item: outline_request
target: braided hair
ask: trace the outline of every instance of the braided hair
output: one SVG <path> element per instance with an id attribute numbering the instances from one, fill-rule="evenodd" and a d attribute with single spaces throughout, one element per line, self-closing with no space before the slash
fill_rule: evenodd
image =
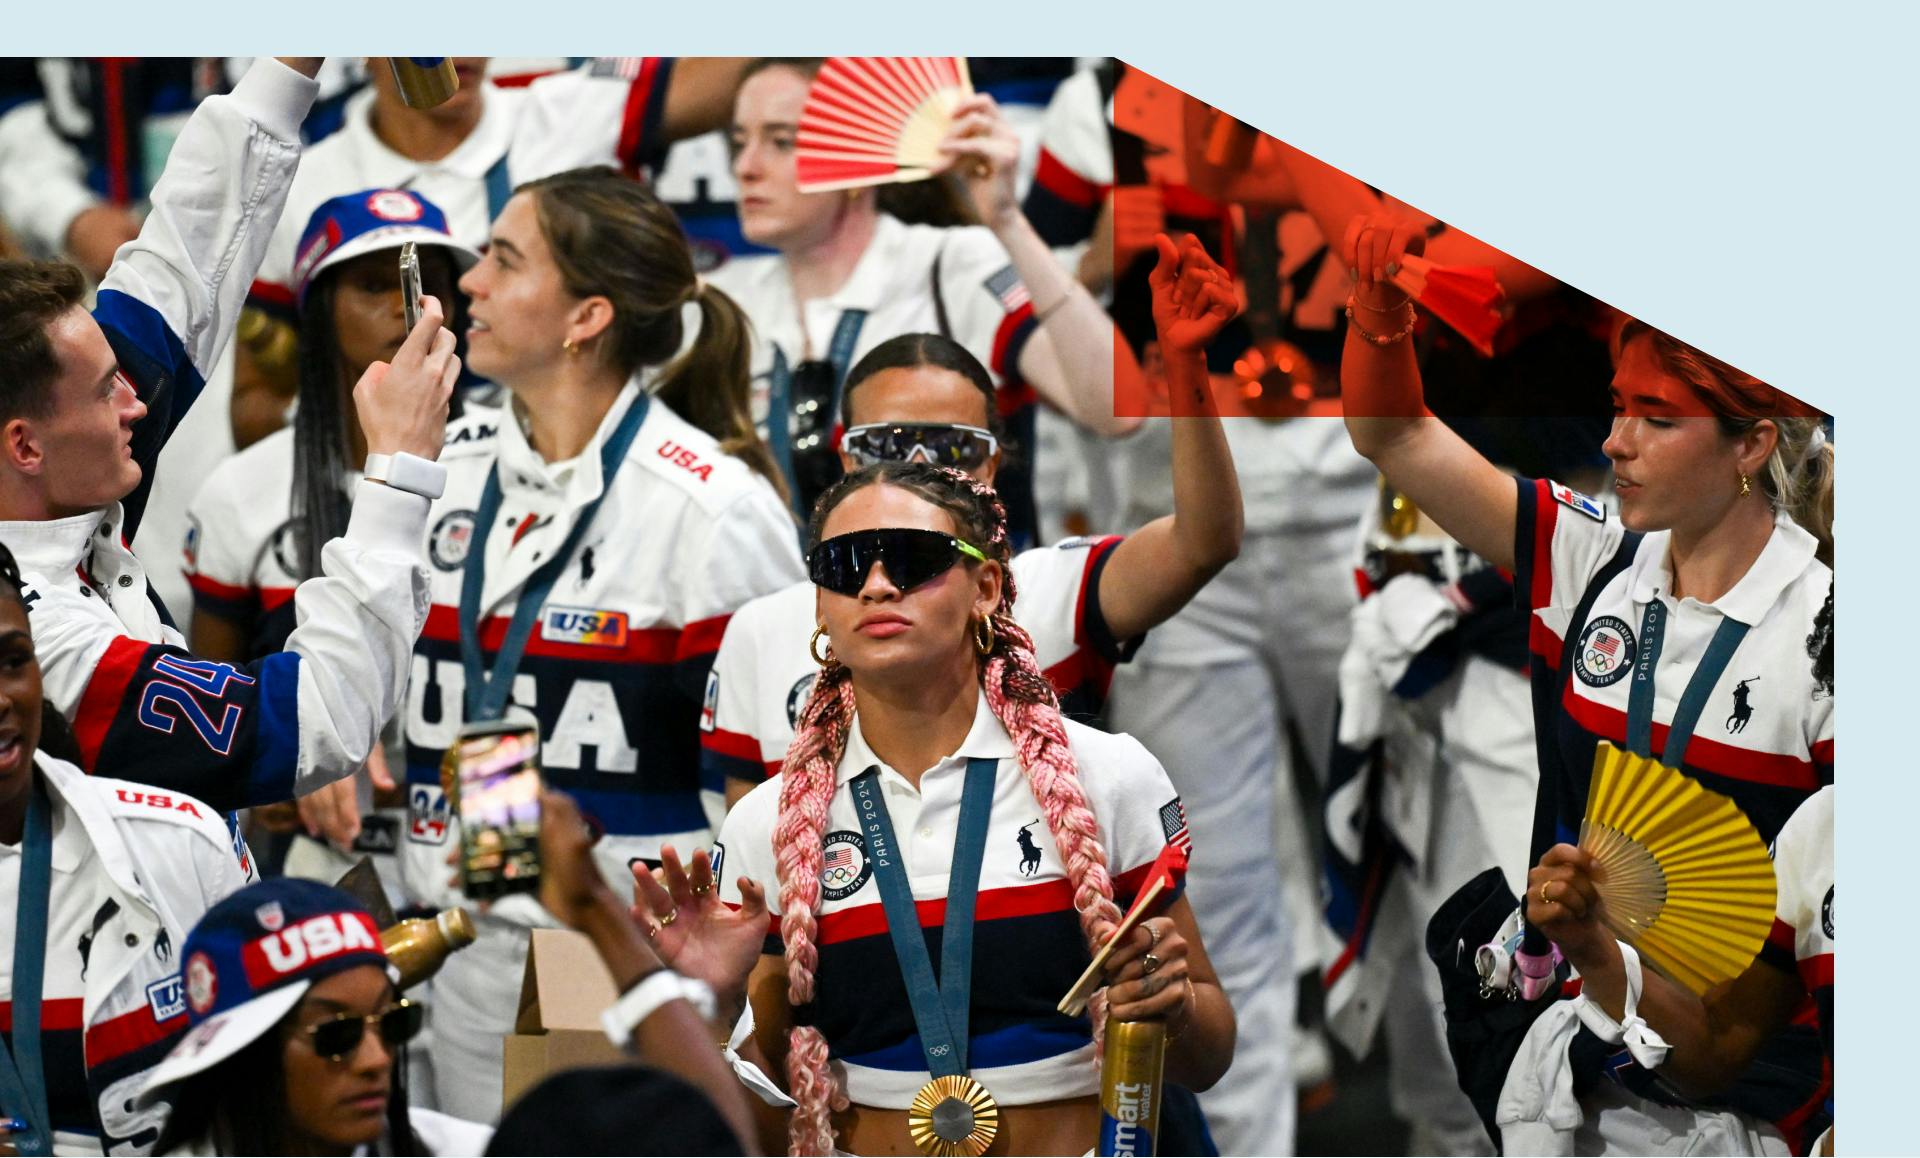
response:
<path id="1" fill-rule="evenodd" d="M 953 517 L 961 537 L 976 545 L 1007 572 L 999 604 L 990 615 L 994 644 L 980 662 L 980 684 L 990 709 L 1005 727 L 1066 868 L 1088 951 L 1097 947 L 1099 931 L 1120 920 L 1099 827 L 1081 784 L 1054 689 L 1035 661 L 1032 638 L 1010 615 L 1015 596 L 1005 509 L 994 490 L 955 470 L 927 465 L 887 462 L 847 475 L 820 497 L 809 526 L 809 547 L 819 544 L 827 517 L 847 497 L 868 486 L 885 485 L 912 492 Z M 801 713 L 786 759 L 774 833 L 789 1001 L 796 1009 L 813 1001 L 819 955 L 816 941 L 824 831 L 856 705 L 850 671 L 835 661 L 823 671 Z M 798 1106 L 789 1123 L 792 1154 L 831 1154 L 835 1142 L 828 1112 L 848 1105 L 830 1073 L 827 1042 L 817 1027 L 803 1026 L 790 1030 L 789 1089 Z M 1103 990 L 1089 1008 L 1097 1044 L 1105 1019 Z"/>

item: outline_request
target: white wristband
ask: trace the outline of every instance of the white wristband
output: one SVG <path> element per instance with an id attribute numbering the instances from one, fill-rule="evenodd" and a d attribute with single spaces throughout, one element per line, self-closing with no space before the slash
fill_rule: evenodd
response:
<path id="1" fill-rule="evenodd" d="M 647 1018 L 667 1003 L 677 999 L 687 1000 L 704 1020 L 711 1020 L 716 1011 L 715 997 L 709 986 L 699 980 L 682 976 L 669 969 L 661 969 L 649 974 L 622 994 L 602 1015 L 601 1024 L 610 1041 L 618 1048 L 629 1049 L 634 1030 Z"/>
<path id="2" fill-rule="evenodd" d="M 447 470 L 442 464 L 402 452 L 391 455 L 383 454 L 368 454 L 365 464 L 364 477 L 370 481 L 379 482 L 395 489 L 419 495 L 430 500 L 438 499 L 443 494 L 447 477 Z"/>
<path id="3" fill-rule="evenodd" d="M 1638 953 L 1632 946 L 1619 941 L 1626 984 L 1623 1005 L 1623 1021 L 1616 1021 L 1583 992 L 1576 1000 L 1575 1010 L 1582 1023 L 1608 1044 L 1625 1044 L 1634 1060 L 1646 1069 L 1654 1069 L 1663 1064 L 1669 1053 L 1669 1044 L 1636 1012 L 1644 985 L 1643 967 Z"/>

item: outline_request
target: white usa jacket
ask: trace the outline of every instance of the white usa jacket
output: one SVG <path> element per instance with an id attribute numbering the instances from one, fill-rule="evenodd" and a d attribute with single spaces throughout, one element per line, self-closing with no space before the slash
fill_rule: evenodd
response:
<path id="1" fill-rule="evenodd" d="M 152 1147 L 169 1108 L 164 1102 L 133 1109 L 147 1072 L 163 1059 L 188 1024 L 177 955 L 189 931 L 210 906 L 258 877 L 217 811 L 193 798 L 119 780 L 88 776 L 79 768 L 41 752 L 34 763 L 50 794 L 56 837 L 56 869 L 49 909 L 49 938 L 43 992 L 43 1042 L 65 1032 L 56 995 L 83 993 L 79 1022 L 89 1094 L 97 1107 L 102 1137 L 55 1132 L 56 1153 L 143 1154 Z M 59 862 L 63 826 L 77 822 L 83 831 L 85 860 L 63 867 Z M 19 906 L 17 874 L 9 874 L 1 903 L 10 914 Z M 54 932 L 76 925 L 74 907 L 87 936 L 76 944 Z M 11 960 L 11 921 L 3 944 Z"/>
<path id="2" fill-rule="evenodd" d="M 126 545 L 134 539 L 161 449 L 221 352 L 282 208 L 299 156 L 299 127 L 316 85 L 275 60 L 262 59 L 229 95 L 203 101 L 177 140 L 140 237 L 122 249 L 102 284 L 94 313 L 127 379 L 150 410 L 132 434 L 144 481 L 123 502 L 67 519 L 0 523 L 0 536 L 18 560 L 47 696 L 72 722 L 88 768 L 188 793 L 223 809 L 285 800 L 352 772 L 365 761 L 385 720 L 397 709 L 410 645 L 424 621 L 427 593 L 421 552 L 428 502 L 420 497 L 365 482 L 358 487 L 348 532 L 325 548 L 322 576 L 302 585 L 295 600 L 298 626 L 283 652 L 242 668 L 196 659 L 150 597 L 145 572 Z"/>

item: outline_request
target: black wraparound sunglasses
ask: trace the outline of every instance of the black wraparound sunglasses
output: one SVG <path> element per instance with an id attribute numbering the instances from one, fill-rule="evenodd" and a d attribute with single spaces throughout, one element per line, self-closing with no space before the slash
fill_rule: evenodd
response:
<path id="1" fill-rule="evenodd" d="M 978 547 L 942 532 L 918 529 L 884 529 L 854 532 L 822 541 L 808 555 L 810 578 L 815 585 L 844 595 L 858 596 L 875 562 L 879 563 L 894 586 L 906 592 L 942 574 L 965 557 L 985 562 L 987 557 Z"/>
<path id="2" fill-rule="evenodd" d="M 362 1042 L 369 1023 L 378 1023 L 381 1039 L 388 1047 L 399 1047 L 414 1038 L 423 1026 L 424 1008 L 403 998 L 379 1013 L 366 1016 L 342 1013 L 304 1029 L 316 1054 L 331 1061 L 340 1061 L 356 1052 Z"/>

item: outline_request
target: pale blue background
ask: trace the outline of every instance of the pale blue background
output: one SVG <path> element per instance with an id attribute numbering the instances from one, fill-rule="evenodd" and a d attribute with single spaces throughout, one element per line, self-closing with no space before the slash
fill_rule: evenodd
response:
<path id="1" fill-rule="evenodd" d="M 1916 947 L 1914 737 L 1900 726 L 1920 719 L 1920 630 L 1910 614 L 1916 524 L 1913 342 L 1920 301 L 1915 285 L 1916 9 L 1863 3 L 1782 6 L 1646 4 L 1343 5 L 974 3 L 660 4 L 536 0 L 526 3 L 9 3 L 0 44 L 10 54 L 251 54 L 279 48 L 539 54 L 910 52 L 1117 54 L 1597 295 L 1838 414 L 1847 456 L 1849 612 L 1841 627 L 1845 774 L 1853 786 L 1840 815 L 1841 872 L 1850 882 L 1848 979 L 1839 1016 L 1850 1154 L 1920 1152 L 1914 1059 Z"/>

